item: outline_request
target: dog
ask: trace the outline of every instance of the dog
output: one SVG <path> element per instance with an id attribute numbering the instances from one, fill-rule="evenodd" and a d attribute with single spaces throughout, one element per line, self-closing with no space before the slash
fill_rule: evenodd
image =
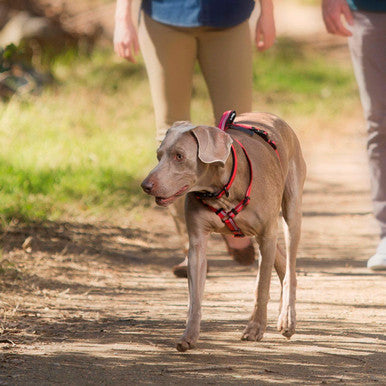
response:
<path id="1" fill-rule="evenodd" d="M 301 208 L 303 187 L 306 175 L 306 167 L 299 141 L 290 126 L 277 116 L 266 113 L 245 113 L 224 125 L 224 120 L 230 119 L 229 114 L 222 119 L 222 128 L 194 124 L 186 121 L 180 121 L 173 124 L 157 151 L 158 164 L 140 184 L 146 193 L 155 197 L 156 204 L 166 207 L 185 194 L 185 217 L 189 240 L 188 265 L 189 305 L 186 329 L 177 344 L 177 350 L 183 352 L 194 347 L 199 337 L 202 299 L 207 270 L 206 248 L 209 234 L 213 232 L 225 234 L 233 233 L 236 237 L 255 237 L 260 249 L 261 259 L 257 280 L 256 297 L 253 312 L 242 335 L 242 340 L 257 341 L 262 340 L 267 324 L 267 309 L 272 269 L 274 265 L 281 282 L 281 298 L 277 328 L 288 340 L 295 332 L 296 319 L 295 308 L 296 286 L 296 256 L 301 233 Z M 286 249 L 285 257 L 278 245 L 278 219 L 282 214 Z"/>

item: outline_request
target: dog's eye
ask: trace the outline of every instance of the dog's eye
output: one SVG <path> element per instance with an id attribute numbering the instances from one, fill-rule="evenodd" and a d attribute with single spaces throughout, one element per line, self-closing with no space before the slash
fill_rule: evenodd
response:
<path id="1" fill-rule="evenodd" d="M 175 155 L 175 159 L 178 161 L 182 161 L 184 158 L 183 154 L 179 153 L 176 153 Z"/>

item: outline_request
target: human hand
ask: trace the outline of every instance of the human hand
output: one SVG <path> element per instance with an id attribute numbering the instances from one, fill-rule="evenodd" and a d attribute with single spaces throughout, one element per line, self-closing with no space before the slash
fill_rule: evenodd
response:
<path id="1" fill-rule="evenodd" d="M 256 47 L 259 51 L 263 51 L 268 49 L 274 44 L 276 37 L 276 32 L 274 18 L 273 7 L 267 7 L 262 9 L 260 16 L 257 21 L 256 27 L 255 42 Z"/>
<path id="2" fill-rule="evenodd" d="M 132 22 L 124 19 L 120 20 L 116 20 L 114 32 L 114 51 L 121 57 L 129 61 L 134 63 L 136 62 L 135 57 L 139 52 L 139 45 L 137 33 L 135 28 Z"/>
<path id="3" fill-rule="evenodd" d="M 345 19 L 349 25 L 353 25 L 353 16 L 351 11 L 348 5 L 346 0 L 322 0 L 322 12 L 323 18 L 326 28 L 329 33 L 338 35 L 346 37 L 353 35 L 344 25 L 342 21 L 342 15 Z"/>

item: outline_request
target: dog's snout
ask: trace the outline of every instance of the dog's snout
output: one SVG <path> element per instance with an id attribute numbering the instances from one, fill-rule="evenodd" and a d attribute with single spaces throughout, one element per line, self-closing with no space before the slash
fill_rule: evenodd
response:
<path id="1" fill-rule="evenodd" d="M 154 185 L 150 180 L 146 179 L 142 182 L 141 186 L 145 193 L 150 194 L 151 194 L 152 190 L 154 186 Z"/>

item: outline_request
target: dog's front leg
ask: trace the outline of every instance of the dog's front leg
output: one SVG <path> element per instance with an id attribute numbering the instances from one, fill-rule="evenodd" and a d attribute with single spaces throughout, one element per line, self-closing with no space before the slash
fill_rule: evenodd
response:
<path id="1" fill-rule="evenodd" d="M 254 310 L 244 331 L 241 340 L 258 341 L 262 339 L 267 326 L 267 306 L 269 299 L 269 293 L 272 270 L 275 259 L 277 240 L 277 236 L 275 233 L 264 236 L 259 239 L 259 244 L 261 255 L 261 261 L 259 269 Z"/>
<path id="2" fill-rule="evenodd" d="M 188 268 L 189 303 L 188 317 L 185 331 L 181 338 L 177 344 L 177 350 L 183 352 L 193 348 L 199 337 L 201 316 L 201 303 L 205 284 L 207 269 L 206 248 L 209 235 L 202 232 L 193 232 L 189 237 Z"/>

